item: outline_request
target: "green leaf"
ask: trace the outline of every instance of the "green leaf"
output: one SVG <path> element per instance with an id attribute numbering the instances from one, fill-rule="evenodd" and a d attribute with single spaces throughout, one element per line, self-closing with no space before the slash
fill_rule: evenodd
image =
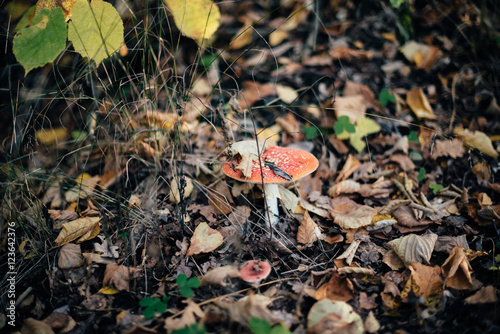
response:
<path id="1" fill-rule="evenodd" d="M 75 130 L 71 132 L 71 136 L 76 142 L 80 142 L 84 140 L 88 135 L 88 133 L 84 131 L 80 130 Z"/>
<path id="2" fill-rule="evenodd" d="M 444 189 L 443 185 L 434 183 L 430 183 L 429 186 L 429 188 L 433 190 L 433 194 L 436 195 L 440 190 Z"/>
<path id="3" fill-rule="evenodd" d="M 272 328 L 272 330 L 268 333 L 271 334 L 291 334 L 290 330 L 286 327 L 282 325 L 276 325 L 276 326 Z"/>
<path id="4" fill-rule="evenodd" d="M 205 327 L 199 324 L 195 323 L 194 323 L 189 326 L 179 329 L 173 331 L 172 334 L 206 334 L 207 332 Z"/>
<path id="5" fill-rule="evenodd" d="M 151 307 L 146 308 L 143 312 L 143 314 L 146 319 L 150 319 L 154 317 L 155 313 L 155 308 L 151 306 Z"/>
<path id="6" fill-rule="evenodd" d="M 35 11 L 37 6 L 35 5 L 31 7 L 23 14 L 23 15 L 16 26 L 14 30 L 14 32 L 16 32 L 21 29 L 27 27 L 29 24 L 29 18 L 34 11 Z"/>
<path id="7" fill-rule="evenodd" d="M 426 172 L 425 168 L 420 168 L 419 171 L 419 173 L 417 177 L 417 180 L 420 182 L 424 179 Z"/>
<path id="8" fill-rule="evenodd" d="M 376 122 L 371 119 L 366 117 L 362 117 L 357 120 L 355 127 L 355 131 L 350 137 L 350 144 L 355 148 L 357 152 L 362 152 L 366 146 L 365 140 L 363 138 L 368 135 L 379 132 L 381 128 Z"/>
<path id="9" fill-rule="evenodd" d="M 184 286 L 182 288 L 181 286 L 180 292 L 183 297 L 188 298 L 192 297 L 194 295 L 194 291 L 191 288 Z"/>
<path id="10" fill-rule="evenodd" d="M 249 321 L 248 325 L 250 328 L 253 334 L 269 334 L 271 330 L 271 325 L 267 320 L 260 318 L 256 317 L 252 317 Z"/>
<path id="11" fill-rule="evenodd" d="M 398 8 L 407 0 L 390 0 L 390 3 L 392 7 L 397 9 Z"/>
<path id="12" fill-rule="evenodd" d="M 181 287 L 185 286 L 187 281 L 187 275 L 182 273 L 183 274 L 179 274 L 176 279 L 176 284 Z"/>
<path id="13" fill-rule="evenodd" d="M 26 74 L 33 69 L 44 65 L 52 61 L 63 51 L 66 44 L 66 39 L 67 27 L 65 21 L 64 14 L 61 8 L 57 8 L 52 11 L 47 9 L 41 10 L 34 18 L 30 27 L 20 29 L 14 38 L 13 43 L 13 52 L 18 62 L 25 68 Z"/>
<path id="14" fill-rule="evenodd" d="M 407 137 L 410 142 L 414 142 L 418 143 L 419 142 L 419 138 L 416 131 L 412 130 Z"/>
<path id="15" fill-rule="evenodd" d="M 117 51 L 118 51 L 124 39 L 124 32 L 123 23 L 116 9 L 110 4 L 101 0 L 93 0 L 90 4 L 85 0 L 78 0 L 74 5 L 70 22 L 68 26 L 68 39 L 73 43 L 74 49 L 84 57 L 94 60 L 97 65 Z"/>
<path id="16" fill-rule="evenodd" d="M 158 300 L 159 302 L 159 299 L 157 298 L 148 297 L 141 300 L 140 299 L 139 305 L 142 307 L 147 307 L 155 305 Z"/>
<path id="17" fill-rule="evenodd" d="M 303 126 L 301 129 L 304 133 L 306 137 L 306 140 L 311 140 L 317 137 L 318 130 L 316 127 L 308 126 Z"/>
<path id="18" fill-rule="evenodd" d="M 385 88 L 381 90 L 379 97 L 379 102 L 384 106 L 386 106 L 388 103 L 389 102 L 395 103 L 396 101 L 396 100 L 395 96 L 391 93 L 389 89 Z"/>
<path id="19" fill-rule="evenodd" d="M 201 286 L 201 282 L 199 278 L 197 277 L 192 277 L 187 281 L 186 286 L 192 288 L 197 288 Z"/>
<path id="20" fill-rule="evenodd" d="M 500 254 L 497 254 L 494 259 L 495 259 L 495 262 L 500 263 Z"/>
<path id="21" fill-rule="evenodd" d="M 349 117 L 345 115 L 343 115 L 338 117 L 338 118 L 334 124 L 334 131 L 338 138 L 341 139 L 345 139 L 349 138 L 349 133 L 354 133 L 355 131 L 355 127 L 350 121 Z"/>

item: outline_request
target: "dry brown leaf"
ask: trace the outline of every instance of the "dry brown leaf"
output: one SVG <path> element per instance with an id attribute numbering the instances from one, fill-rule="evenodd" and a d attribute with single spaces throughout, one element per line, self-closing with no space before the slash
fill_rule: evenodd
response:
<path id="1" fill-rule="evenodd" d="M 329 211 L 334 220 L 334 222 L 344 229 L 356 229 L 360 227 L 366 226 L 371 224 L 373 217 L 377 214 L 376 210 L 367 206 L 363 206 L 356 208 L 341 206 Z"/>
<path id="2" fill-rule="evenodd" d="M 201 285 L 217 285 L 225 287 L 227 283 L 226 279 L 230 278 L 241 277 L 240 271 L 237 266 L 226 265 L 228 266 L 219 267 L 212 270 L 206 273 L 201 279 Z"/>
<path id="3" fill-rule="evenodd" d="M 469 246 L 467 242 L 466 235 L 464 235 L 466 234 L 455 237 L 447 236 L 439 236 L 434 248 L 435 251 L 440 251 L 450 253 L 453 249 L 455 246 L 459 246 L 465 249 L 469 249 Z"/>
<path id="4" fill-rule="evenodd" d="M 411 110 L 412 110 L 419 120 L 426 119 L 434 120 L 436 117 L 430 104 L 422 89 L 423 88 L 417 88 L 407 92 L 406 101 Z"/>
<path id="5" fill-rule="evenodd" d="M 253 23 L 252 19 L 248 18 L 246 18 L 244 24 L 244 25 L 236 34 L 234 38 L 230 43 L 229 48 L 232 50 L 237 50 L 244 47 L 250 43 L 252 41 L 253 37 L 253 29 L 252 25 Z"/>
<path id="6" fill-rule="evenodd" d="M 433 159 L 437 159 L 441 157 L 459 158 L 463 156 L 465 152 L 462 141 L 456 138 L 452 140 L 436 140 L 435 145 L 432 151 L 431 158 Z"/>
<path id="7" fill-rule="evenodd" d="M 61 246 L 74 240 L 80 238 L 76 243 L 80 243 L 92 239 L 98 235 L 100 231 L 100 226 L 99 222 L 101 218 L 99 217 L 86 217 L 84 218 L 80 218 L 68 223 L 62 224 L 62 229 L 55 241 L 56 246 Z"/>
<path id="8" fill-rule="evenodd" d="M 307 334 L 360 334 L 364 333 L 364 326 L 361 318 L 353 309 L 349 304 L 341 301 L 333 301 L 326 298 L 315 303 L 311 308 L 307 317 Z"/>
<path id="9" fill-rule="evenodd" d="M 92 177 L 87 173 L 81 173 L 76 179 L 77 185 L 71 189 L 65 192 L 65 197 L 66 201 L 70 203 L 78 201 L 80 199 L 84 199 L 89 197 L 93 195 L 94 190 L 98 184 L 100 177 L 99 175 Z"/>
<path id="10" fill-rule="evenodd" d="M 197 304 L 190 299 L 187 300 L 187 305 L 184 310 L 180 318 L 169 317 L 165 319 L 164 327 L 169 333 L 175 330 L 183 328 L 190 325 L 198 322 L 196 317 L 203 318 L 205 314 L 198 304 Z"/>
<path id="11" fill-rule="evenodd" d="M 279 318 L 272 313 L 267 307 L 272 303 L 272 299 L 263 295 L 253 293 L 242 298 L 235 302 L 227 302 L 223 301 L 217 302 L 217 305 L 228 311 L 232 322 L 247 324 L 252 317 L 257 317 L 266 320 L 272 325 L 273 325 L 279 322 Z"/>
<path id="12" fill-rule="evenodd" d="M 76 244 L 68 243 L 61 247 L 58 256 L 58 267 L 62 269 L 71 269 L 79 267 L 84 264 L 84 259 L 81 250 L 81 246 Z"/>
<path id="13" fill-rule="evenodd" d="M 429 225 L 430 221 L 424 220 L 420 221 L 416 219 L 414 212 L 409 206 L 401 206 L 393 212 L 393 217 L 397 220 L 399 225 L 409 227 L 411 228 L 421 226 Z"/>
<path id="14" fill-rule="evenodd" d="M 276 91 L 279 98 L 284 102 L 288 104 L 289 104 L 296 100 L 298 96 L 298 94 L 293 88 L 286 86 L 284 86 L 279 84 L 277 85 L 276 86 Z"/>
<path id="15" fill-rule="evenodd" d="M 242 171 L 244 177 L 251 178 L 252 174 L 252 169 L 255 163 L 258 163 L 259 159 L 259 154 L 262 154 L 268 148 L 267 144 L 259 142 L 257 147 L 257 142 L 254 140 L 246 140 L 234 143 L 223 152 L 222 155 L 226 155 L 230 157 L 241 159 L 235 168 Z"/>
<path id="16" fill-rule="evenodd" d="M 465 301 L 469 304 L 477 304 L 492 303 L 496 303 L 497 301 L 497 291 L 495 287 L 493 286 L 486 286 L 484 287 L 483 287 L 473 295 L 465 299 Z"/>
<path id="17" fill-rule="evenodd" d="M 388 244 L 396 253 L 403 261 L 408 268 L 412 262 L 420 263 L 421 262 L 429 263 L 430 258 L 432 254 L 434 247 L 438 237 L 436 234 L 427 234 L 420 236 L 414 234 L 410 234 L 403 237 L 388 242 Z"/>
<path id="18" fill-rule="evenodd" d="M 401 269 L 405 267 L 405 265 L 401 259 L 396 253 L 394 250 L 390 250 L 384 254 L 382 262 L 384 263 L 391 268 L 391 269 L 396 271 Z"/>
<path id="19" fill-rule="evenodd" d="M 279 44 L 285 40 L 289 35 L 289 33 L 290 32 L 279 29 L 278 29 L 274 31 L 269 35 L 269 43 L 271 46 L 275 46 Z"/>
<path id="20" fill-rule="evenodd" d="M 374 296 L 370 297 L 369 298 L 366 292 L 360 292 L 359 297 L 359 299 L 360 307 L 368 310 L 373 309 L 377 307 L 377 304 L 374 299 L 375 299 Z"/>
<path id="21" fill-rule="evenodd" d="M 243 90 L 240 94 L 238 100 L 239 100 L 239 104 L 241 108 L 246 109 L 252 106 L 256 102 L 262 99 L 271 95 L 276 95 L 276 86 L 272 83 L 262 84 L 252 81 L 244 81 L 243 84 Z"/>
<path id="22" fill-rule="evenodd" d="M 56 222 L 65 221 L 72 221 L 78 218 L 78 214 L 74 211 L 64 210 L 48 210 L 48 212 L 50 216 L 50 218 Z"/>
<path id="23" fill-rule="evenodd" d="M 429 298 L 436 296 L 440 296 L 443 291 L 443 282 L 440 276 L 440 270 L 439 266 L 433 266 L 435 267 L 428 266 L 418 263 L 412 263 L 409 268 L 411 272 L 411 276 L 407 283 L 404 290 L 402 293 L 403 300 L 405 297 L 405 293 L 411 284 L 411 289 L 415 295 L 419 297 L 424 297 L 427 302 Z"/>
<path id="24" fill-rule="evenodd" d="M 350 49 L 350 48 L 343 46 L 336 46 L 328 50 L 331 57 L 337 60 L 339 59 L 343 59 L 347 61 L 350 61 L 354 59 L 372 59 L 374 55 L 374 52 L 370 50 L 369 51 L 361 50 Z"/>
<path id="25" fill-rule="evenodd" d="M 47 324 L 41 321 L 33 319 L 34 318 L 28 318 L 23 321 L 22 329 L 21 327 L 21 333 L 24 334 L 54 334 L 54 332 L 51 327 Z"/>
<path id="26" fill-rule="evenodd" d="M 445 279 L 446 286 L 459 290 L 472 289 L 473 285 L 471 274 L 472 268 L 467 258 L 463 248 L 459 246 L 455 246 L 449 256 L 445 262 L 441 267 L 442 272 Z"/>
<path id="27" fill-rule="evenodd" d="M 470 131 L 461 127 L 457 127 L 452 132 L 467 146 L 471 148 L 477 149 L 483 153 L 491 157 L 496 159 L 499 155 L 493 146 L 491 141 L 489 137 L 484 133 L 480 131 Z"/>
<path id="28" fill-rule="evenodd" d="M 318 226 L 312 219 L 307 211 L 305 211 L 303 218 L 299 227 L 298 226 L 297 239 L 298 243 L 307 245 L 311 245 L 318 240 L 321 236 L 321 232 Z"/>
<path id="29" fill-rule="evenodd" d="M 328 210 L 323 209 L 311 204 L 305 200 L 301 197 L 302 198 L 299 198 L 300 207 L 301 207 L 305 210 L 311 213 L 313 213 L 321 217 L 325 218 L 329 216 Z M 297 209 L 297 211 L 299 207 L 298 205 Z"/>
<path id="30" fill-rule="evenodd" d="M 170 198 L 170 202 L 175 203 L 180 203 L 181 201 L 181 197 L 180 193 L 179 184 L 182 180 L 185 180 L 185 185 L 182 186 L 183 192 L 183 197 L 184 199 L 189 197 L 193 190 L 193 183 L 191 179 L 191 178 L 185 176 L 181 178 L 173 178 L 171 181 Z"/>
<path id="31" fill-rule="evenodd" d="M 346 194 L 359 192 L 359 191 L 361 187 L 359 183 L 351 180 L 344 180 L 336 184 L 328 189 L 327 194 L 332 197 L 336 197 L 340 195 L 341 194 Z"/>
<path id="32" fill-rule="evenodd" d="M 103 284 L 103 287 L 108 286 L 112 286 L 120 291 L 126 290 L 127 291 L 129 290 L 129 286 L 130 274 L 133 274 L 135 272 L 135 268 L 132 268 L 112 263 L 106 265 L 106 267 L 102 284 Z"/>
<path id="33" fill-rule="evenodd" d="M 51 328 L 55 330 L 59 333 L 65 333 L 69 332 L 76 326 L 76 322 L 73 318 L 66 314 L 55 311 L 48 316 L 42 321 L 47 324 L 51 327 Z"/>
<path id="34" fill-rule="evenodd" d="M 486 162 L 478 162 L 480 163 L 476 163 L 472 168 L 472 172 L 476 177 L 480 185 L 486 185 L 487 183 L 491 178 L 490 168 Z"/>
<path id="35" fill-rule="evenodd" d="M 345 262 L 350 266 L 354 258 L 356 252 L 361 242 L 361 240 L 355 240 L 353 241 L 352 241 L 348 248 L 339 256 L 336 259 L 338 260 L 345 259 Z"/>
<path id="36" fill-rule="evenodd" d="M 335 100 L 334 107 L 336 118 L 338 118 L 341 116 L 348 116 L 351 123 L 355 124 L 358 119 L 364 116 L 368 105 L 363 95 L 360 94 L 356 95 L 341 97 L 336 97 Z"/>
<path id="37" fill-rule="evenodd" d="M 224 182 L 219 182 L 214 186 L 207 188 L 207 196 L 215 214 L 219 215 L 220 214 L 229 214 L 232 212 L 234 203 L 228 185 Z"/>
<path id="38" fill-rule="evenodd" d="M 357 170 L 358 170 L 361 165 L 361 162 L 355 158 L 352 154 L 349 154 L 348 158 L 344 166 L 337 177 L 335 181 L 337 183 L 345 180 L 350 176 Z"/>
<path id="39" fill-rule="evenodd" d="M 354 274 L 365 275 L 369 275 L 371 276 L 376 274 L 375 270 L 371 269 L 372 268 L 352 267 L 343 267 L 338 269 L 338 273 L 342 275 L 343 274 Z"/>
<path id="40" fill-rule="evenodd" d="M 397 153 L 399 154 L 394 154 L 390 156 L 389 160 L 393 162 L 395 162 L 400 166 L 403 171 L 411 171 L 415 169 L 416 167 L 412 160 L 406 155 Z"/>
<path id="41" fill-rule="evenodd" d="M 342 301 L 346 302 L 354 298 L 354 290 L 352 282 L 346 277 L 341 277 L 337 272 L 333 272 L 333 274 L 330 280 L 322 285 L 316 290 L 315 297 L 316 300 L 321 300 L 327 298 L 331 300 Z"/>
<path id="42" fill-rule="evenodd" d="M 364 324 L 365 330 L 369 333 L 375 333 L 379 331 L 381 327 L 380 323 L 378 321 L 375 317 L 373 312 L 371 310 L 365 320 Z"/>
<path id="43" fill-rule="evenodd" d="M 212 251 L 219 247 L 223 242 L 223 237 L 220 232 L 216 230 L 209 227 L 208 224 L 203 222 L 199 224 L 196 228 L 192 237 L 190 241 L 190 246 L 187 252 L 187 256 L 192 256 L 201 253 L 207 253 Z"/>

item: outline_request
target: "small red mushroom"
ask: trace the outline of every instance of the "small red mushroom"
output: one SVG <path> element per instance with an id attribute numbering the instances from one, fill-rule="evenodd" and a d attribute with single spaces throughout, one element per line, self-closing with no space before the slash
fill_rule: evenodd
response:
<path id="1" fill-rule="evenodd" d="M 279 220 L 278 201 L 277 201 L 280 196 L 277 184 L 293 182 L 313 172 L 317 169 L 319 162 L 315 156 L 308 152 L 303 150 L 274 146 L 267 148 L 260 143 L 262 149 L 260 161 L 254 155 L 252 158 L 250 168 L 244 175 L 244 169 L 239 168 L 242 161 L 249 163 L 248 157 L 243 157 L 237 152 L 232 152 L 229 158 L 222 168 L 225 175 L 242 182 L 256 183 L 259 184 L 264 183 L 265 198 L 270 216 L 270 227 L 276 225 Z M 257 146 L 255 141 L 247 141 L 246 145 L 252 145 L 256 148 Z"/>
<path id="2" fill-rule="evenodd" d="M 243 267 L 240 271 L 241 279 L 250 284 L 257 285 L 263 280 L 268 277 L 271 271 L 271 265 L 267 261 L 255 260 L 250 260 L 252 261 L 247 261 Z"/>

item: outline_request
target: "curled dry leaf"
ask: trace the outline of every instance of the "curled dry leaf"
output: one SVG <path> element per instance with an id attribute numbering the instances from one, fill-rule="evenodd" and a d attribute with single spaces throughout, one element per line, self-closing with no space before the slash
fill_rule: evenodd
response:
<path id="1" fill-rule="evenodd" d="M 183 193 L 183 197 L 184 199 L 189 197 L 193 190 L 193 184 L 191 178 L 187 177 L 183 176 L 185 177 L 177 178 L 173 178 L 171 182 L 170 195 L 170 201 L 174 203 L 179 203 L 181 202 L 181 198 L 180 189 L 182 189 Z M 180 185 L 181 182 L 186 184 Z"/>
<path id="2" fill-rule="evenodd" d="M 374 315 L 373 311 L 370 311 L 368 315 L 365 320 L 364 324 L 365 330 L 369 333 L 375 333 L 379 331 L 381 327 L 380 323 L 377 320 Z"/>
<path id="3" fill-rule="evenodd" d="M 113 286 L 120 291 L 124 290 L 129 291 L 129 286 L 130 274 L 133 274 L 135 272 L 135 268 L 132 268 L 112 263 L 106 265 L 103 281 L 103 286 Z"/>
<path id="4" fill-rule="evenodd" d="M 436 234 L 428 234 L 421 236 L 411 234 L 388 242 L 388 245 L 392 248 L 405 264 L 408 268 L 413 261 L 418 263 L 422 262 L 429 263 L 430 258 L 432 254 L 434 247 L 438 237 Z"/>
<path id="5" fill-rule="evenodd" d="M 334 209 L 329 211 L 334 220 L 334 222 L 344 229 L 356 229 L 360 227 L 366 226 L 371 224 L 373 217 L 377 214 L 376 210 L 367 206 L 363 206 L 356 208 L 345 206 L 339 206 Z"/>
<path id="6" fill-rule="evenodd" d="M 265 320 L 272 325 L 279 322 L 279 318 L 272 313 L 267 307 L 272 303 L 272 299 L 266 296 L 259 294 L 252 294 L 249 295 L 242 298 L 235 302 L 219 301 L 217 305 L 228 311 L 232 322 L 247 324 L 252 317 L 257 317 Z"/>
<path id="7" fill-rule="evenodd" d="M 201 253 L 207 253 L 212 251 L 219 247 L 223 242 L 223 237 L 220 232 L 216 230 L 209 227 L 207 223 L 200 223 L 196 228 L 192 237 L 190 241 L 190 246 L 187 252 L 187 256 L 195 255 Z"/>
<path id="8" fill-rule="evenodd" d="M 258 147 L 255 140 L 248 140 L 244 141 L 240 141 L 233 144 L 225 150 L 222 154 L 224 155 L 231 156 L 241 159 L 240 162 L 235 166 L 236 170 L 241 170 L 244 177 L 250 178 L 252 175 L 252 169 L 255 163 L 258 163 L 259 159 L 259 154 L 261 154 L 268 148 L 266 144 L 258 142 Z"/>
<path id="9" fill-rule="evenodd" d="M 358 182 L 350 180 L 344 180 L 336 184 L 328 189 L 327 194 L 332 197 L 336 197 L 340 195 L 341 194 L 346 194 L 359 192 L 361 186 Z"/>
<path id="10" fill-rule="evenodd" d="M 416 219 L 414 212 L 409 206 L 401 206 L 393 212 L 393 216 L 397 221 L 399 225 L 412 228 L 413 227 L 429 225 L 430 221 L 424 220 L 420 221 Z"/>
<path id="11" fill-rule="evenodd" d="M 376 274 L 375 270 L 371 269 L 372 268 L 352 267 L 342 267 L 337 270 L 339 274 L 354 274 L 365 275 L 369 275 L 371 276 Z"/>
<path id="12" fill-rule="evenodd" d="M 219 267 L 212 270 L 206 273 L 201 279 L 201 285 L 217 285 L 225 287 L 227 283 L 225 279 L 231 278 L 240 277 L 240 271 L 237 266 L 226 265 L 228 266 Z"/>
<path id="13" fill-rule="evenodd" d="M 433 266 L 435 267 L 428 266 L 418 263 L 412 263 L 409 268 L 411 272 L 410 278 L 407 282 L 405 288 L 401 294 L 402 298 L 406 298 L 409 291 L 412 291 L 416 296 L 425 298 L 426 302 L 430 302 L 429 298 L 436 297 L 440 297 L 443 291 L 443 281 L 440 276 L 440 270 L 439 266 Z"/>
<path id="14" fill-rule="evenodd" d="M 318 240 L 322 238 L 321 232 L 318 226 L 312 219 L 307 211 L 305 211 L 303 218 L 297 232 L 297 242 L 301 244 L 311 245 Z"/>
<path id="15" fill-rule="evenodd" d="M 412 110 L 419 120 L 426 119 L 434 120 L 436 117 L 429 102 L 422 89 L 423 88 L 417 88 L 407 92 L 406 101 L 411 110 Z"/>
<path id="16" fill-rule="evenodd" d="M 58 267 L 62 269 L 71 269 L 79 267 L 84 264 L 84 259 L 81 250 L 81 246 L 76 244 L 68 243 L 61 247 L 60 251 L 58 255 Z"/>
<path id="17" fill-rule="evenodd" d="M 340 301 L 346 302 L 354 298 L 354 288 L 352 282 L 345 276 L 341 277 L 337 272 L 333 272 L 330 280 L 322 285 L 316 290 L 315 295 L 315 300 L 321 300 L 327 298 L 331 300 Z"/>
<path id="18" fill-rule="evenodd" d="M 443 276 L 445 277 L 446 286 L 452 288 L 459 290 L 472 289 L 473 285 L 471 274 L 472 268 L 467 258 L 463 248 L 459 246 L 454 247 L 446 261 L 443 264 L 441 268 Z"/>
<path id="19" fill-rule="evenodd" d="M 188 304 L 185 308 L 180 318 L 169 317 L 165 319 L 164 327 L 169 333 L 175 330 L 183 328 L 198 322 L 196 317 L 203 318 L 205 314 L 198 304 L 189 299 L 188 298 L 187 303 Z"/>
<path id="20" fill-rule="evenodd" d="M 311 308 L 307 317 L 307 334 L 339 333 L 362 334 L 364 331 L 363 323 L 361 318 L 353 309 L 349 304 L 341 301 L 332 301 L 328 299 L 324 299 L 315 303 Z"/>
<path id="21" fill-rule="evenodd" d="M 99 222 L 101 218 L 99 217 L 87 217 L 83 218 L 80 218 L 68 223 L 62 224 L 62 229 L 55 241 L 56 246 L 60 246 L 70 242 L 78 238 L 81 238 L 76 242 L 79 243 L 92 239 L 97 236 L 100 232 L 100 226 Z"/>
<path id="22" fill-rule="evenodd" d="M 345 180 L 357 170 L 361 167 L 361 162 L 355 158 L 352 154 L 349 154 L 348 158 L 345 164 L 335 181 L 337 183 Z"/>
<path id="23" fill-rule="evenodd" d="M 90 197 L 93 193 L 96 186 L 97 186 L 101 176 L 97 175 L 92 177 L 87 173 L 81 173 L 76 179 L 77 185 L 71 189 L 65 192 L 65 197 L 66 201 L 70 203 L 75 202 L 80 199 L 84 199 Z"/>
<path id="24" fill-rule="evenodd" d="M 498 158 L 499 154 L 494 148 L 490 139 L 486 134 L 480 131 L 470 131 L 461 127 L 458 127 L 453 130 L 453 132 L 466 146 L 477 149 L 483 153 L 493 158 Z"/>
<path id="25" fill-rule="evenodd" d="M 78 218 L 78 214 L 74 211 L 66 210 L 48 210 L 48 212 L 50 216 L 50 218 L 56 222 L 65 221 L 72 221 Z"/>

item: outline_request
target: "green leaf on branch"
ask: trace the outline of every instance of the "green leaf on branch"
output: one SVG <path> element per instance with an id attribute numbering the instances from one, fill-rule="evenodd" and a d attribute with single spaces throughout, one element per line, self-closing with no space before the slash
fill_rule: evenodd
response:
<path id="1" fill-rule="evenodd" d="M 64 48 L 66 44 L 66 38 L 67 28 L 63 12 L 61 8 L 57 8 L 52 11 L 47 9 L 40 11 L 34 18 L 30 27 L 19 29 L 13 41 L 13 52 L 17 60 L 26 70 L 26 74 L 33 69 L 44 65 L 54 60 Z"/>
<path id="2" fill-rule="evenodd" d="M 73 43 L 74 49 L 84 57 L 94 60 L 98 66 L 102 61 L 118 51 L 124 39 L 124 30 L 123 23 L 116 9 L 110 4 L 101 0 L 94 0 L 90 3 L 85 0 L 78 0 L 73 8 L 71 20 L 68 26 L 68 39 Z"/>

